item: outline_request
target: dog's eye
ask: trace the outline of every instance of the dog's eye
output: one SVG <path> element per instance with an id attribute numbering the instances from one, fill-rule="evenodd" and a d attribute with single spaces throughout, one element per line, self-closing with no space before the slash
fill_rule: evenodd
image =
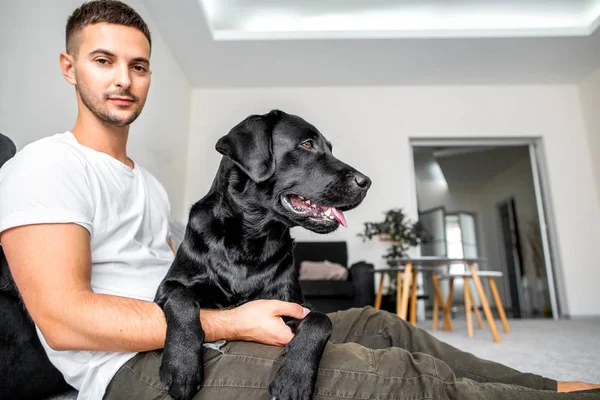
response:
<path id="1" fill-rule="evenodd" d="M 301 146 L 307 149 L 312 149 L 314 148 L 314 144 L 312 140 L 308 140 L 306 141 L 301 143 Z"/>

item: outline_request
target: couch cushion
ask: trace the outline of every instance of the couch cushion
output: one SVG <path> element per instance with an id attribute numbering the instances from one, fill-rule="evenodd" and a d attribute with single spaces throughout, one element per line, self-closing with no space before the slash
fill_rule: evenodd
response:
<path id="1" fill-rule="evenodd" d="M 330 262 L 326 260 L 321 262 L 311 261 L 301 261 L 299 280 L 347 280 L 348 276 L 348 269 L 340 264 Z"/>
<path id="2" fill-rule="evenodd" d="M 338 281 L 333 280 L 329 281 L 300 281 L 301 288 L 304 296 L 307 297 L 345 297 L 350 298 L 354 297 L 355 289 L 353 283 L 349 281 Z"/>
<path id="3" fill-rule="evenodd" d="M 335 242 L 295 242 L 294 249 L 294 257 L 297 268 L 300 268 L 300 263 L 303 261 L 314 261 L 318 262 L 327 260 L 331 262 L 339 264 L 345 267 L 348 267 L 348 262 L 347 245 L 345 241 L 339 241 Z"/>
<path id="4" fill-rule="evenodd" d="M 16 147 L 12 140 L 6 136 L 0 133 L 0 167 L 9 159 L 13 157 L 16 152 Z"/>

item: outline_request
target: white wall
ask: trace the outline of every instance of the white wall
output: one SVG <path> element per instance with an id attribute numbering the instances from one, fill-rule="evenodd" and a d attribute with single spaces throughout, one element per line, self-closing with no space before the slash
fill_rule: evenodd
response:
<path id="1" fill-rule="evenodd" d="M 20 0 L 16 2 L 2 2 L 0 13 L 0 131 L 13 139 L 19 149 L 30 142 L 49 135 L 71 129 L 77 116 L 76 102 L 74 89 L 63 79 L 59 67 L 59 53 L 64 50 L 64 31 L 67 17 L 82 2 L 78 0 Z M 191 88 L 178 65 L 174 60 L 160 33 L 139 0 L 128 1 L 145 19 L 152 33 L 153 49 L 151 60 L 152 82 L 149 97 L 143 112 L 131 129 L 128 151 L 130 156 L 156 176 L 165 187 L 170 197 L 174 217 L 184 219 L 183 195 Z"/>
<path id="2" fill-rule="evenodd" d="M 600 68 L 585 79 L 579 84 L 579 90 L 584 117 L 587 129 L 589 144 L 589 148 L 592 158 L 594 170 L 596 185 L 599 195 L 600 201 Z"/>
<path id="3" fill-rule="evenodd" d="M 399 87 L 236 89 L 193 90 L 192 100 L 185 204 L 189 206 L 205 194 L 212 180 L 220 158 L 214 147 L 216 140 L 238 122 L 251 113 L 264 113 L 273 108 L 279 108 L 302 116 L 323 132 L 334 144 L 334 154 L 370 176 L 374 183 L 363 205 L 347 214 L 350 227 L 324 237 L 301 230 L 295 231 L 295 236 L 302 239 L 321 240 L 346 239 L 350 248 L 350 263 L 364 258 L 382 265 L 381 255 L 385 246 L 376 242 L 363 243 L 356 235 L 361 229 L 364 221 L 380 219 L 383 211 L 393 207 L 404 207 L 416 219 L 417 209 L 409 142 L 409 138 L 529 136 L 543 138 L 550 178 L 549 187 L 555 212 L 561 265 L 565 269 L 566 313 L 572 315 L 600 315 L 600 293 L 597 289 L 600 273 L 595 250 L 600 239 L 600 217 L 586 132 L 581 111 L 577 86 L 474 86 L 452 87 Z"/>

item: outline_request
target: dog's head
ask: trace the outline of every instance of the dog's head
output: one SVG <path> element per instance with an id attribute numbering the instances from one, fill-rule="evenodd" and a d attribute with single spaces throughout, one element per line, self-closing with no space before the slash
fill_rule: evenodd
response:
<path id="1" fill-rule="evenodd" d="M 318 233 L 326 233 L 334 231 L 340 224 L 347 226 L 343 212 L 358 206 L 364 198 L 371 184 L 370 179 L 332 155 L 332 146 L 314 126 L 297 116 L 276 110 L 264 115 L 252 115 L 241 122 L 217 142 L 215 149 L 231 160 L 250 180 L 252 197 L 261 202 L 278 219 L 290 226 L 300 226 Z"/>

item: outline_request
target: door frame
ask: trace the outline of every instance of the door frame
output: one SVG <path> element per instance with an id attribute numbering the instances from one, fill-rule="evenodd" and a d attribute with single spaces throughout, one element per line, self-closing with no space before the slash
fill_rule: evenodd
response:
<path id="1" fill-rule="evenodd" d="M 532 137 L 458 138 L 409 138 L 411 169 L 414 209 L 418 210 L 418 203 L 416 185 L 416 174 L 414 160 L 414 147 L 479 146 L 510 147 L 519 146 L 528 146 L 533 180 L 544 255 L 544 259 L 553 319 L 557 320 L 564 317 L 567 308 L 563 275 L 563 270 L 559 251 L 557 231 L 555 224 L 556 220 L 549 189 L 549 179 L 542 138 Z"/>

